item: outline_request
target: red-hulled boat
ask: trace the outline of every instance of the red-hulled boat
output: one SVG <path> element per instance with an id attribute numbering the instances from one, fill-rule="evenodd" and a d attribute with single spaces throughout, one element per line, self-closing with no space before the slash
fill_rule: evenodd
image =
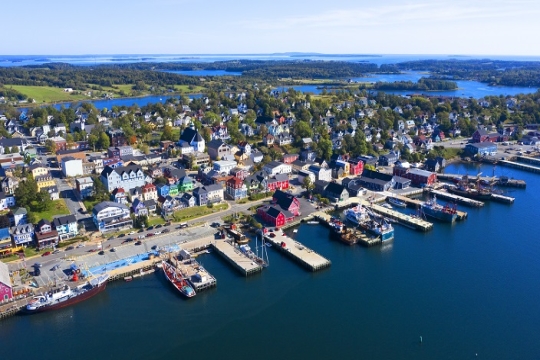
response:
<path id="1" fill-rule="evenodd" d="M 188 282 L 180 270 L 179 270 L 168 262 L 163 260 L 162 265 L 165 275 L 168 281 L 185 297 L 190 298 L 196 295 L 195 291 Z"/>

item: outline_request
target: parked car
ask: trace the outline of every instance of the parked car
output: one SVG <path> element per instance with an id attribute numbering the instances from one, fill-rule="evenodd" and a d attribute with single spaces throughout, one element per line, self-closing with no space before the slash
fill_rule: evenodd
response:
<path id="1" fill-rule="evenodd" d="M 135 245 L 141 245 L 142 243 L 140 240 L 136 242 Z"/>
<path id="2" fill-rule="evenodd" d="M 98 250 L 94 249 L 90 249 L 90 250 L 87 251 L 89 252 L 95 252 Z"/>
<path id="3" fill-rule="evenodd" d="M 160 231 L 158 231 L 153 234 L 155 235 L 159 235 L 163 233 Z"/>
<path id="4" fill-rule="evenodd" d="M 47 256 L 51 254 L 51 252 L 49 251 L 44 252 L 41 256 Z"/>
<path id="5" fill-rule="evenodd" d="M 57 249 L 53 251 L 52 254 L 55 254 L 60 253 L 60 249 Z"/>
<path id="6" fill-rule="evenodd" d="M 163 230 L 163 233 L 169 233 L 170 231 L 170 229 L 167 229 Z"/>
<path id="7" fill-rule="evenodd" d="M 150 233 L 146 234 L 146 237 L 150 237 L 154 236 L 154 233 Z"/>
<path id="8" fill-rule="evenodd" d="M 69 251 L 74 249 L 74 246 L 68 246 L 65 250 L 65 251 Z"/>
<path id="9" fill-rule="evenodd" d="M 271 232 L 269 236 L 272 238 L 273 238 L 277 235 L 276 234 L 272 232 L 272 234 Z"/>
<path id="10" fill-rule="evenodd" d="M 132 235 L 136 233 L 135 231 L 132 231 L 128 233 L 128 235 Z"/>
<path id="11" fill-rule="evenodd" d="M 157 224 L 159 225 L 155 226 L 156 229 L 160 228 L 163 226 L 161 224 Z"/>
<path id="12" fill-rule="evenodd" d="M 77 248 L 81 248 L 85 246 L 82 242 L 81 244 L 77 245 L 76 249 Z"/>

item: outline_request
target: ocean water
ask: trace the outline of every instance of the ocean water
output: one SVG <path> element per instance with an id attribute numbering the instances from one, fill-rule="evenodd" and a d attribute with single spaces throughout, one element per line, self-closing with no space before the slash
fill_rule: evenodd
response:
<path id="1" fill-rule="evenodd" d="M 423 233 L 396 226 L 395 241 L 384 247 L 349 246 L 330 240 L 327 228 L 315 225 L 301 225 L 297 234 L 290 234 L 332 261 L 332 267 L 316 273 L 308 272 L 273 249 L 268 249 L 270 266 L 260 274 L 247 278 L 240 275 L 214 252 L 198 258 L 217 279 L 217 288 L 197 294 L 193 299 L 185 300 L 174 292 L 160 272 L 129 282 L 112 282 L 104 293 L 77 305 L 50 313 L 12 317 L 0 322 L 0 344 L 5 344 L 2 359 L 24 359 L 66 356 L 82 359 L 164 359 L 190 357 L 201 359 L 228 358 L 243 359 L 338 359 L 540 359 L 540 314 L 539 299 L 540 247 L 535 231 L 540 197 L 538 175 L 500 167 L 494 173 L 526 180 L 528 188 L 510 190 L 508 194 L 517 198 L 513 205 L 490 203 L 480 209 L 458 207 L 470 214 L 466 221 L 454 224 L 436 223 L 432 232 Z M 450 165 L 446 172 L 474 175 L 481 171 L 491 176 L 492 166 Z M 29 346 L 12 346 L 26 341 Z"/>

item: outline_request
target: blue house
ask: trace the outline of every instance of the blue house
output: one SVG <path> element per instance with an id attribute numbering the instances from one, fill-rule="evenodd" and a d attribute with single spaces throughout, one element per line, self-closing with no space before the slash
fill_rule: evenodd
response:
<path id="1" fill-rule="evenodd" d="M 137 198 L 137 199 L 134 200 L 131 208 L 133 212 L 136 216 L 148 216 L 148 210 L 144 202 Z"/>
<path id="2" fill-rule="evenodd" d="M 74 237 L 78 236 L 78 225 L 76 217 L 73 215 L 69 215 L 65 216 L 54 218 L 52 223 L 54 227 L 58 233 L 60 241 Z"/>
<path id="3" fill-rule="evenodd" d="M 11 236 L 16 246 L 30 243 L 33 241 L 34 233 L 34 228 L 33 224 L 22 224 L 24 225 L 19 225 L 15 227 Z"/>
<path id="4" fill-rule="evenodd" d="M 169 185 L 163 184 L 157 184 L 156 187 L 158 194 L 158 196 L 164 197 L 164 198 L 168 196 L 170 191 L 170 189 Z"/>

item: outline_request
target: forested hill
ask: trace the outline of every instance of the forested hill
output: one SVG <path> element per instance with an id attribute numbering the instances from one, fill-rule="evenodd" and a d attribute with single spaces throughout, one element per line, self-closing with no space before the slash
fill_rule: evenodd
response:
<path id="1" fill-rule="evenodd" d="M 232 72 L 241 72 L 243 76 L 264 79 L 292 78 L 301 79 L 333 79 L 364 76 L 367 73 L 382 71 L 376 64 L 368 63 L 355 63 L 343 61 L 322 61 L 300 60 L 287 61 L 263 60 L 236 60 L 234 61 L 224 61 L 209 63 L 139 63 L 115 65 L 120 68 L 138 69 L 183 70 L 222 70 Z M 393 67 L 392 71 L 396 71 Z"/>
<path id="2" fill-rule="evenodd" d="M 495 85 L 533 87 L 540 87 L 540 62 L 530 61 L 497 61 L 487 59 L 483 60 L 427 60 L 406 62 L 400 63 L 395 65 L 397 69 L 404 70 L 431 71 L 432 75 L 431 78 L 462 80 L 474 80 L 486 83 L 490 85 Z"/>
<path id="3" fill-rule="evenodd" d="M 161 86 L 172 86 L 177 84 L 190 85 L 197 85 L 201 82 L 198 77 L 187 76 L 150 70 L 139 70 L 127 68 L 120 68 L 116 66 L 106 66 L 84 67 L 67 64 L 57 63 L 53 63 L 36 66 L 16 67 L 0 68 L 0 84 L 43 86 L 66 87 L 77 89 L 85 89 L 89 83 L 101 86 L 111 86 L 115 84 L 135 84 L 142 82 L 149 84 Z"/>
<path id="4" fill-rule="evenodd" d="M 382 90 L 398 90 L 429 91 L 433 91 L 454 90 L 458 88 L 457 83 L 452 81 L 440 80 L 424 78 L 420 78 L 417 82 L 406 81 L 390 82 L 378 82 L 373 85 L 373 89 Z"/>

